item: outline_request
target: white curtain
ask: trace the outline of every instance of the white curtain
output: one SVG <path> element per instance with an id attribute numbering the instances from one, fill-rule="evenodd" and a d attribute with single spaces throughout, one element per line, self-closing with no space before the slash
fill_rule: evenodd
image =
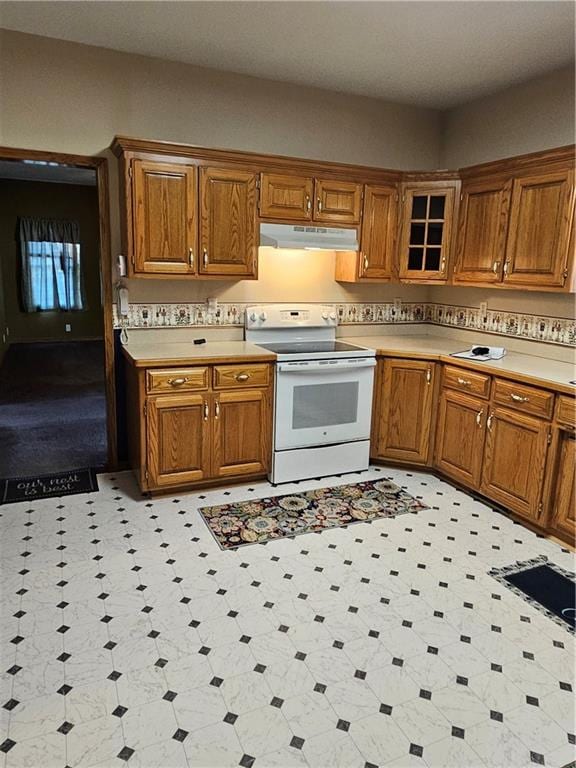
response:
<path id="1" fill-rule="evenodd" d="M 80 310 L 84 308 L 80 255 L 79 225 L 75 222 L 41 219 L 21 218 L 19 225 L 19 231 L 21 247 L 23 304 L 25 311 L 30 312 L 57 310 Z"/>

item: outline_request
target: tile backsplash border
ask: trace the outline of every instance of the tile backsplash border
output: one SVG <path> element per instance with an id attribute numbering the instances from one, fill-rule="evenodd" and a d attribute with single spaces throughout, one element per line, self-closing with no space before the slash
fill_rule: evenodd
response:
<path id="1" fill-rule="evenodd" d="M 389 325 L 397 324 L 426 323 L 465 330 L 471 330 L 572 347 L 576 347 L 576 321 L 572 319 L 489 309 L 482 315 L 479 308 L 428 302 L 402 302 L 399 309 L 392 302 L 372 303 L 336 303 L 340 325 L 384 324 Z M 243 325 L 245 308 L 254 302 L 240 303 L 219 303 L 217 310 L 210 310 L 205 303 L 129 303 L 128 315 L 124 323 L 120 323 L 117 306 L 113 305 L 114 327 L 141 328 L 239 327 Z"/>

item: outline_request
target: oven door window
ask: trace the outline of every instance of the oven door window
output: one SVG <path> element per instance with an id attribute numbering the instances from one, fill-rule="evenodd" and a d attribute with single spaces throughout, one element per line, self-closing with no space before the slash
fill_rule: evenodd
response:
<path id="1" fill-rule="evenodd" d="M 336 425 L 351 424 L 357 421 L 359 393 L 359 385 L 357 381 L 314 384 L 305 384 L 294 386 L 293 393 L 292 430 L 322 428 Z"/>

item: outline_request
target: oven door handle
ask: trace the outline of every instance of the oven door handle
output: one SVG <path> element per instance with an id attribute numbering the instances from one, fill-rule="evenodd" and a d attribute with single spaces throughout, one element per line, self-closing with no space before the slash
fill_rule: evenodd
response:
<path id="1" fill-rule="evenodd" d="M 367 368 L 372 368 L 376 366 L 376 362 L 375 358 L 366 357 L 368 358 L 360 358 L 361 362 L 351 362 L 347 360 L 338 361 L 337 363 L 326 363 L 312 362 L 304 364 L 298 363 L 278 363 L 277 368 L 280 373 L 304 374 L 323 372 L 335 372 L 345 370 L 359 370 Z"/>

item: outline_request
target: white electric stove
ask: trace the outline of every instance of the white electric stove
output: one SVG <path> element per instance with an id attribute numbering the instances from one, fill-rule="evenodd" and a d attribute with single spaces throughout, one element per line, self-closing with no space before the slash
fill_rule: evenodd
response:
<path id="1" fill-rule="evenodd" d="M 275 392 L 273 458 L 270 478 L 275 484 L 367 469 L 369 462 L 369 448 L 375 357 L 375 351 L 336 339 L 337 315 L 334 306 L 316 305 L 255 305 L 246 309 L 245 339 L 277 354 Z"/>

